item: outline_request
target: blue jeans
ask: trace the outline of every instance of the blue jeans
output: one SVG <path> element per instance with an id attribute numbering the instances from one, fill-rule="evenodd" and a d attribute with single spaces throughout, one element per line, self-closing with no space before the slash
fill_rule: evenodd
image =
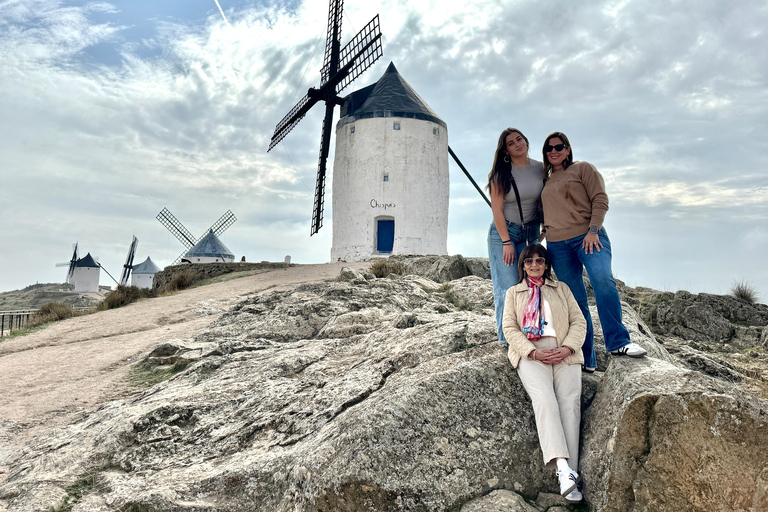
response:
<path id="1" fill-rule="evenodd" d="M 488 241 L 489 263 L 493 286 L 496 319 L 499 344 L 506 343 L 502 328 L 502 323 L 506 292 L 511 287 L 517 284 L 519 280 L 517 268 L 520 253 L 530 243 L 537 243 L 540 229 L 539 221 L 535 220 L 521 226 L 511 222 L 507 222 L 508 239 L 512 240 L 515 248 L 514 261 L 510 266 L 506 265 L 503 260 L 503 247 L 502 240 L 494 223 L 492 221 L 488 235 Z"/>
<path id="2" fill-rule="evenodd" d="M 603 247 L 599 252 L 595 251 L 591 254 L 586 254 L 581 244 L 586 234 L 567 240 L 555 242 L 547 241 L 547 248 L 552 258 L 552 266 L 558 280 L 565 283 L 571 290 L 587 322 L 587 332 L 585 342 L 582 348 L 586 367 L 597 367 L 594 346 L 592 321 L 588 304 L 587 293 L 582 276 L 585 267 L 593 289 L 607 352 L 614 351 L 630 343 L 629 333 L 622 323 L 622 311 L 619 296 L 611 269 L 611 250 L 610 241 L 604 229 L 600 229 L 598 235 Z"/>

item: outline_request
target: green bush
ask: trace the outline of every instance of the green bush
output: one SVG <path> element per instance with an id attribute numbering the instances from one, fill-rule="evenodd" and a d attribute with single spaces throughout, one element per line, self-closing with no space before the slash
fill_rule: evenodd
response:
<path id="1" fill-rule="evenodd" d="M 139 288 L 135 286 L 125 286 L 119 285 L 116 290 L 112 291 L 98 304 L 97 309 L 100 310 L 115 309 L 137 301 L 142 298 L 150 298 L 155 296 L 154 292 L 150 289 Z"/>
<path id="2" fill-rule="evenodd" d="M 731 292 L 734 297 L 752 304 L 756 303 L 759 297 L 757 292 L 754 286 L 749 283 L 745 281 L 739 281 L 741 282 L 736 282 L 732 285 Z"/>
<path id="3" fill-rule="evenodd" d="M 397 262 L 391 262 L 387 260 L 376 260 L 371 266 L 369 270 L 373 274 L 378 278 L 383 278 L 391 274 L 403 275 L 403 268 L 401 264 Z"/>

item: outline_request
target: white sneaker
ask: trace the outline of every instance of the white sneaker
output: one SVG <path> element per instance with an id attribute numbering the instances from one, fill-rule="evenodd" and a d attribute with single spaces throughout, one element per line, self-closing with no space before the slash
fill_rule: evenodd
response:
<path id="1" fill-rule="evenodd" d="M 647 351 L 640 346 L 635 343 L 631 342 L 630 343 L 614 351 L 611 351 L 610 354 L 615 356 L 622 355 L 626 355 L 630 357 L 642 357 L 646 355 Z"/>
<path id="2" fill-rule="evenodd" d="M 578 484 L 581 480 L 580 475 L 572 469 L 566 471 L 562 470 L 558 470 L 557 473 L 560 489 L 560 493 L 562 496 L 566 496 L 576 489 Z"/>
<path id="3" fill-rule="evenodd" d="M 582 493 L 578 490 L 574 490 L 565 496 L 565 500 L 570 503 L 577 503 L 582 501 L 583 497 Z"/>

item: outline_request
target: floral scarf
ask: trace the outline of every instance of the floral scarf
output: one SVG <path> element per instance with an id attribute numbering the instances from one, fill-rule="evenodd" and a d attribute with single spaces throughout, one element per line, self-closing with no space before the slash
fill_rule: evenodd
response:
<path id="1" fill-rule="evenodd" d="M 541 339 L 542 335 L 542 326 L 547 322 L 544 322 L 541 298 L 541 292 L 540 288 L 544 283 L 544 278 L 536 278 L 526 277 L 526 281 L 531 291 L 529 295 L 528 301 L 525 306 L 523 316 L 523 326 L 522 330 L 527 336 L 528 340 L 535 341 Z"/>

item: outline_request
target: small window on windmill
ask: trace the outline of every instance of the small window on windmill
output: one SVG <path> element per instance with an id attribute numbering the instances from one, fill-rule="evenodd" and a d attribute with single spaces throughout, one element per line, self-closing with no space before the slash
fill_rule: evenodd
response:
<path id="1" fill-rule="evenodd" d="M 393 125 L 393 130 L 400 130 L 400 123 L 398 122 L 394 122 Z"/>
<path id="2" fill-rule="evenodd" d="M 350 128 L 350 133 L 353 134 L 355 133 L 355 127 L 353 124 Z"/>
<path id="3" fill-rule="evenodd" d="M 389 180 L 389 176 L 386 172 L 383 176 L 383 180 L 384 182 L 388 182 Z"/>
<path id="4" fill-rule="evenodd" d="M 436 128 L 433 128 L 433 135 L 438 135 L 439 131 L 438 132 L 438 128 L 434 127 Z"/>

